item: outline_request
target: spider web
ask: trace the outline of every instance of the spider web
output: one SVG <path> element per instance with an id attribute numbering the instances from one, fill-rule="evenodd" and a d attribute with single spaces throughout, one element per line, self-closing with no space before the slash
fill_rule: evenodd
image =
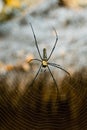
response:
<path id="1" fill-rule="evenodd" d="M 49 130 L 54 129 L 61 129 L 65 130 L 70 129 L 80 129 L 85 128 L 85 124 L 87 120 L 87 99 L 86 101 L 87 95 L 87 71 L 85 68 L 84 70 L 84 74 L 82 69 L 80 72 L 73 73 L 71 81 L 69 78 L 65 76 L 60 82 L 61 92 L 60 90 L 60 95 L 57 97 L 55 86 L 55 84 L 51 82 L 49 73 L 47 72 L 43 72 L 39 74 L 36 80 L 32 86 L 31 87 L 31 83 L 34 77 L 35 76 L 30 73 L 33 71 L 26 72 L 21 70 L 17 70 L 15 69 L 10 71 L 5 75 L 4 76 L 0 75 L 0 129 L 3 130 L 9 130 L 13 128 L 15 130 L 22 129 L 20 130 L 32 129 L 30 130 L 36 129 L 40 129 L 38 130 L 45 129 Z"/>

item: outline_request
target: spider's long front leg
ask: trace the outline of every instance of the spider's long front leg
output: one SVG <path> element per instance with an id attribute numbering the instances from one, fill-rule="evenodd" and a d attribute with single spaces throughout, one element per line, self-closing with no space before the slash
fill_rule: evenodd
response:
<path id="1" fill-rule="evenodd" d="M 61 66 L 54 63 L 47 63 L 52 66 L 60 69 L 67 73 L 70 77 L 71 79 L 71 77 L 70 73 L 61 67 Z"/>
<path id="2" fill-rule="evenodd" d="M 55 28 L 53 28 L 55 32 L 56 36 L 56 40 L 51 52 L 47 60 L 49 60 L 56 46 L 58 40 L 58 36 L 56 31 Z"/>
<path id="3" fill-rule="evenodd" d="M 50 73 L 54 82 L 56 86 L 57 92 L 57 96 L 59 93 L 58 86 L 54 77 L 49 67 L 50 66 L 47 66 Z"/>
<path id="4" fill-rule="evenodd" d="M 31 27 L 33 34 L 35 42 L 36 47 L 40 57 L 42 60 L 42 57 L 38 46 L 36 36 L 34 32 L 34 30 L 31 23 L 29 23 Z"/>

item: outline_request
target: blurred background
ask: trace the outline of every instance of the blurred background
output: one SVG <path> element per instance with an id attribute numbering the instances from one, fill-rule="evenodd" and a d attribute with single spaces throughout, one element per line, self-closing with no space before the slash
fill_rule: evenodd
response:
<path id="1" fill-rule="evenodd" d="M 87 0 L 25 0 L 0 0 L 0 130 L 48 130 L 87 130 Z M 56 38 L 55 32 L 53 31 L 53 27 L 55 28 L 58 34 L 58 42 L 52 55 L 49 62 L 53 62 L 62 66 L 72 75 L 71 81 L 67 76 L 61 79 L 61 75 L 65 73 L 56 70 L 58 69 L 54 67 L 52 72 L 58 86 L 59 93 L 57 93 L 55 85 L 50 74 L 46 72 L 40 73 L 37 77 L 36 81 L 33 81 L 37 69 L 38 71 L 39 66 L 36 61 L 30 64 L 27 64 L 31 58 L 40 58 L 35 45 L 35 42 L 30 23 L 32 24 L 38 43 L 39 48 L 42 56 L 43 48 L 47 48 L 47 55 L 49 55 L 55 42 Z M 32 86 L 32 82 L 34 83 Z"/>
<path id="2" fill-rule="evenodd" d="M 28 57 L 35 57 L 39 58 L 39 56 L 35 46 L 33 34 L 30 27 L 29 22 L 31 22 L 35 32 L 40 50 L 42 55 L 42 50 L 44 47 L 48 49 L 47 50 L 48 56 L 54 44 L 56 37 L 54 32 L 52 28 L 53 27 L 55 28 L 58 34 L 59 38 L 59 40 L 50 61 L 55 62 L 65 67 L 69 71 L 72 73 L 77 70 L 85 66 L 87 66 L 87 17 L 87 0 L 31 0 L 33 1 L 27 0 L 0 0 L 0 70 L 1 74 L 4 70 L 3 67 L 10 64 L 15 65 L 21 63 Z"/>

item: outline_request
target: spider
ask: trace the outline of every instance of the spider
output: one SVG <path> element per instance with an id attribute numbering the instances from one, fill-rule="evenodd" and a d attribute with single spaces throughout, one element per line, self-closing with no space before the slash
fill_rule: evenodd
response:
<path id="1" fill-rule="evenodd" d="M 49 71 L 55 84 L 57 91 L 58 93 L 58 86 L 54 77 L 51 71 L 49 66 L 52 66 L 58 68 L 62 70 L 70 76 L 70 73 L 68 72 L 59 65 L 55 63 L 52 63 L 48 62 L 54 50 L 58 40 L 58 36 L 56 31 L 55 28 L 53 28 L 55 32 L 56 36 L 56 39 L 53 47 L 49 56 L 48 58 L 47 56 L 47 52 L 46 48 L 43 48 L 43 58 L 41 55 L 37 42 L 36 35 L 35 35 L 33 27 L 31 23 L 29 23 L 31 27 L 33 34 L 35 42 L 36 47 L 40 57 L 40 59 L 31 59 L 29 62 L 29 63 L 34 60 L 41 62 L 40 66 L 33 80 L 32 84 L 32 86 L 37 77 L 42 67 L 44 68 L 48 68 Z"/>

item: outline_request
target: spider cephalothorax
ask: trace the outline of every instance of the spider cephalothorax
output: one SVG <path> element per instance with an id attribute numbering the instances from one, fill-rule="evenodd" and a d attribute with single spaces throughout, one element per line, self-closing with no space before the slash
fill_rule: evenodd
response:
<path id="1" fill-rule="evenodd" d="M 70 77 L 70 73 L 68 72 L 59 65 L 57 64 L 48 62 L 48 61 L 50 58 L 54 50 L 58 40 L 58 36 L 56 31 L 54 27 L 54 29 L 56 36 L 56 40 L 51 52 L 48 58 L 47 57 L 47 53 L 46 48 L 43 48 L 43 57 L 42 57 L 38 46 L 36 37 L 31 23 L 30 24 L 33 34 L 34 38 L 36 47 L 40 57 L 40 59 L 31 59 L 29 62 L 29 63 L 34 60 L 41 62 L 41 64 L 37 73 L 34 79 L 33 78 L 32 86 L 39 73 L 41 69 L 41 67 L 46 68 L 47 67 L 51 75 L 56 86 L 58 92 L 58 89 L 56 81 L 51 71 L 49 66 L 52 66 L 58 68 L 62 70 L 68 74 Z"/>
<path id="2" fill-rule="evenodd" d="M 44 68 L 48 66 L 47 54 L 46 49 L 47 48 L 43 48 L 43 56 L 42 63 L 42 67 L 44 67 Z"/>

